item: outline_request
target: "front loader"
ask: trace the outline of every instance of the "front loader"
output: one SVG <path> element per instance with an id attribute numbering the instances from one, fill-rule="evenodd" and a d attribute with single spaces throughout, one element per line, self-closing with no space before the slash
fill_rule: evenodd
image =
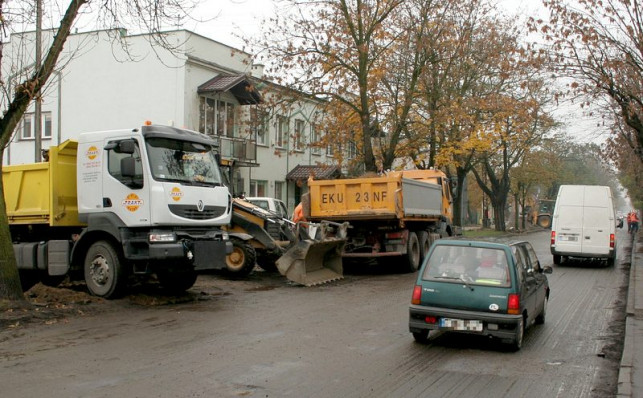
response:
<path id="1" fill-rule="evenodd" d="M 341 256 L 346 239 L 346 225 L 322 221 L 318 223 L 294 223 L 287 219 L 244 200 L 236 198 L 232 202 L 233 208 L 231 224 L 226 229 L 233 243 L 234 251 L 226 257 L 229 272 L 243 275 L 250 273 L 256 260 L 257 264 L 266 271 L 278 271 L 293 282 L 307 286 L 324 283 L 343 278 L 343 272 Z"/>

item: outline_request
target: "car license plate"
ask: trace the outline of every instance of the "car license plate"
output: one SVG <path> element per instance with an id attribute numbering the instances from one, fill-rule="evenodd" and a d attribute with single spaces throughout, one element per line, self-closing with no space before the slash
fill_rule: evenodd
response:
<path id="1" fill-rule="evenodd" d="M 578 237 L 576 236 L 560 236 L 560 241 L 574 241 L 574 242 L 578 240 Z"/>
<path id="2" fill-rule="evenodd" d="M 458 331 L 474 331 L 479 332 L 483 331 L 483 322 L 476 320 L 466 320 L 445 318 L 441 318 L 439 324 L 443 328 L 447 328 Z"/>

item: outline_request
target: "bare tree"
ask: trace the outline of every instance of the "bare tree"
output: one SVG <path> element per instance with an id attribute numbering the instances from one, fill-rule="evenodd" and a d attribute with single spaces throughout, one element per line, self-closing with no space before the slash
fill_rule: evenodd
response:
<path id="1" fill-rule="evenodd" d="M 555 71 L 559 76 L 570 77 L 575 80 L 569 86 L 569 95 L 583 95 L 582 106 L 591 104 L 603 111 L 603 117 L 608 119 L 620 118 L 624 122 L 622 128 L 612 129 L 614 133 L 620 135 L 621 139 L 616 142 L 629 146 L 641 162 L 643 162 L 643 98 L 640 94 L 643 88 L 643 25 L 641 21 L 643 14 L 643 3 L 639 0 L 591 0 L 581 1 L 559 0 L 543 0 L 543 4 L 550 10 L 549 20 L 530 20 L 532 29 L 541 33 L 551 46 L 550 51 Z M 605 97 L 611 101 L 601 102 Z"/>

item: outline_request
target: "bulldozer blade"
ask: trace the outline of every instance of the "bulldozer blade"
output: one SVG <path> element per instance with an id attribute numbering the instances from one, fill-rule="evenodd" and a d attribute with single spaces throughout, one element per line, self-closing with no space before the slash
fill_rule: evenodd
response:
<path id="1" fill-rule="evenodd" d="M 341 256 L 346 240 L 344 239 L 327 239 L 323 241 L 303 240 L 298 242 L 279 258 L 276 262 L 277 267 L 280 273 L 292 281 L 307 286 L 311 286 L 325 283 L 343 278 L 342 256 Z"/>

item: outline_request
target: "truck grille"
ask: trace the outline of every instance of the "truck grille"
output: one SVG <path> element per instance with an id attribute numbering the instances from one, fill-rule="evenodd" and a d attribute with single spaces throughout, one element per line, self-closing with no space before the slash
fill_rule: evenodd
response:
<path id="1" fill-rule="evenodd" d="M 213 219 L 219 217 L 225 213 L 227 207 L 215 206 L 205 206 L 204 211 L 199 211 L 196 205 L 169 205 L 168 207 L 172 213 L 180 217 L 195 220 L 204 220 Z"/>

